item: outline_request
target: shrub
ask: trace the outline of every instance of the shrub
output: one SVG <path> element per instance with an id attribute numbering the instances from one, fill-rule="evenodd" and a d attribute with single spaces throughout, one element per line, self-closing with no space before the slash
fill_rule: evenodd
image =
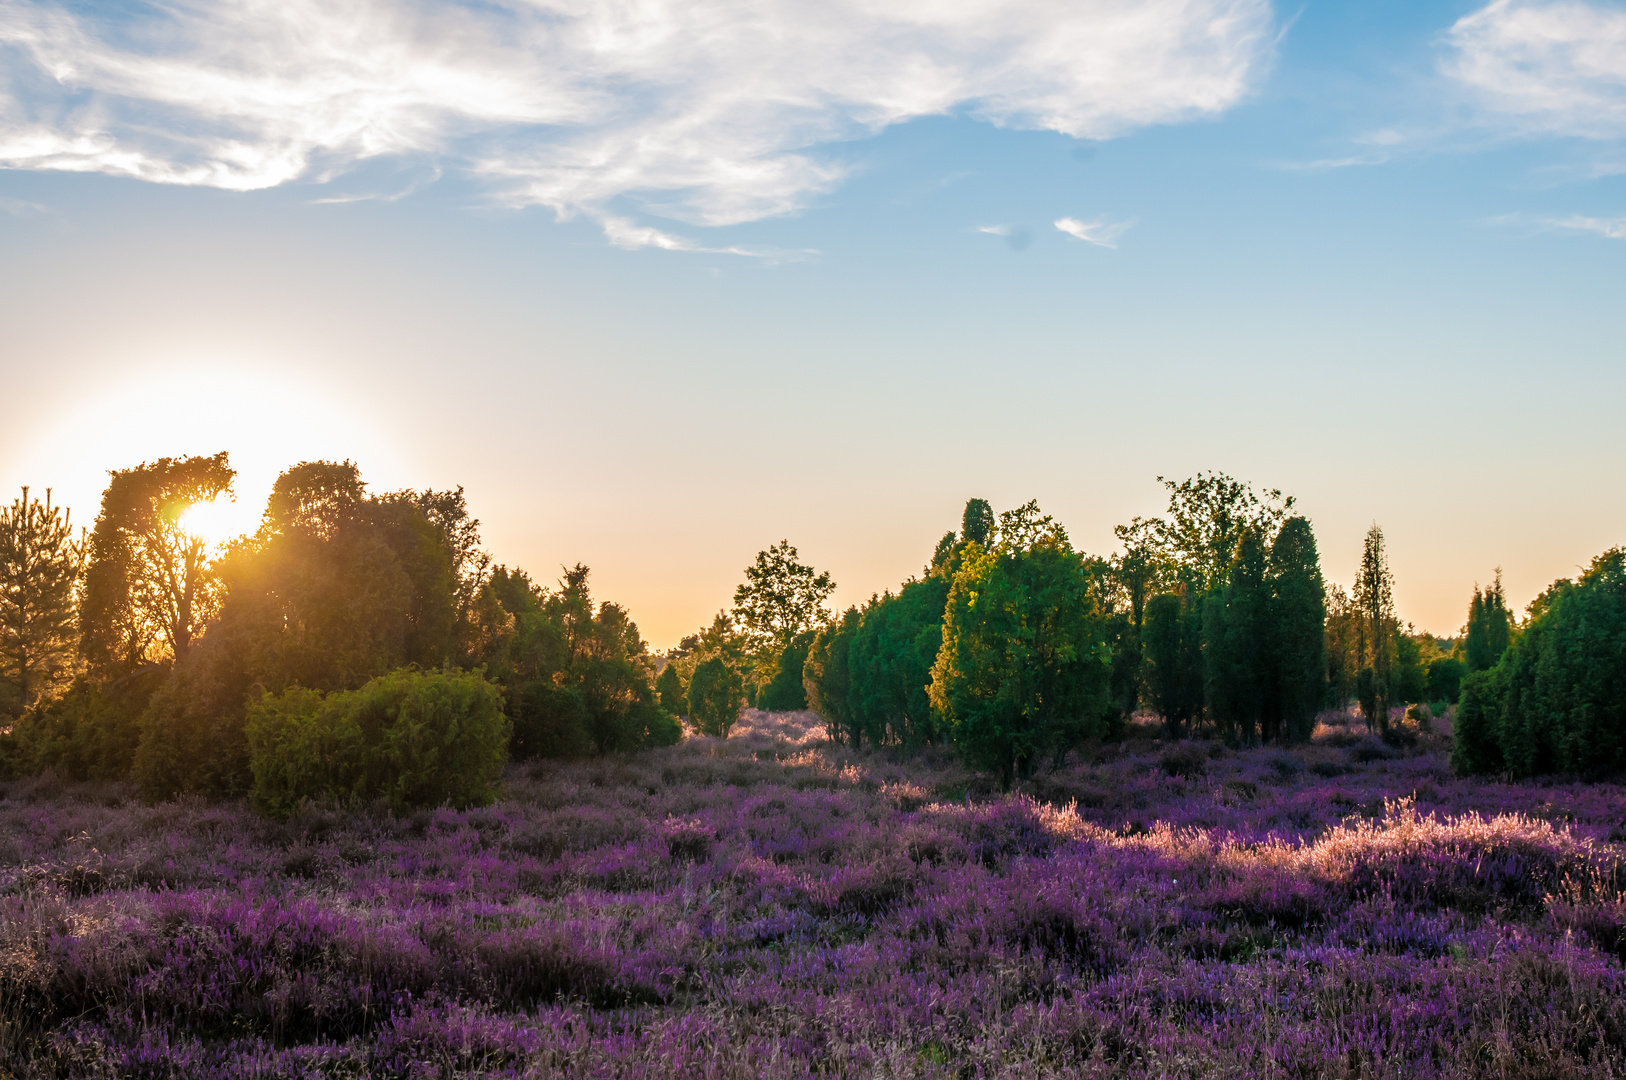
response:
<path id="1" fill-rule="evenodd" d="M 318 691 L 295 687 L 277 695 L 263 695 L 247 708 L 246 729 L 253 780 L 251 799 L 257 808 L 280 820 L 286 820 L 302 800 L 322 795 L 343 796 L 356 794 L 364 771 L 362 737 L 346 694 L 323 695 Z"/>
<path id="2" fill-rule="evenodd" d="M 1205 774 L 1209 755 L 1204 747 L 1199 744 L 1184 741 L 1163 751 L 1159 758 L 1160 767 L 1171 777 L 1197 777 Z"/>
<path id="3" fill-rule="evenodd" d="M 405 669 L 374 679 L 357 691 L 328 694 L 298 688 L 262 697 L 248 707 L 247 728 L 255 805 L 271 815 L 285 819 L 302 800 L 324 796 L 386 799 L 393 808 L 448 804 L 458 807 L 489 804 L 497 795 L 509 732 L 498 689 L 475 673 L 427 672 Z"/>
<path id="4" fill-rule="evenodd" d="M 1367 736 L 1354 745 L 1350 751 L 1355 760 L 1364 763 L 1383 760 L 1389 760 L 1402 756 L 1398 750 L 1390 746 L 1382 737 Z"/>

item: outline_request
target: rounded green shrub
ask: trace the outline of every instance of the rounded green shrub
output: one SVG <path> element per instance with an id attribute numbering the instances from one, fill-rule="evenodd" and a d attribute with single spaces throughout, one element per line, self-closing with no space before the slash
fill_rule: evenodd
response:
<path id="1" fill-rule="evenodd" d="M 499 690 L 478 674 L 404 669 L 374 679 L 356 691 L 326 694 L 299 688 L 261 697 L 247 708 L 246 729 L 253 780 L 251 800 L 264 812 L 283 819 L 303 800 L 321 797 L 384 799 L 395 809 L 448 804 L 460 808 L 491 803 L 497 797 L 510 733 Z"/>

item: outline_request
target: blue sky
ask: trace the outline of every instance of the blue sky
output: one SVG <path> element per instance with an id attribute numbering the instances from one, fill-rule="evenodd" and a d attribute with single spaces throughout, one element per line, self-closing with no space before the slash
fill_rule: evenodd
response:
<path id="1" fill-rule="evenodd" d="M 1003 508 L 1036 497 L 1092 552 L 1111 549 L 1111 525 L 1160 508 L 1157 478 L 1217 469 L 1295 494 L 1315 523 L 1328 577 L 1347 582 L 1371 522 L 1388 534 L 1401 616 L 1442 634 L 1460 626 L 1469 590 L 1501 566 L 1517 603 L 1626 536 L 1621 292 L 1626 233 L 1626 7 L 1602 3 L 990 3 L 929 4 L 645 3 L 62 5 L 0 1 L 0 360 L 12 417 L 0 430 L 0 482 L 52 486 L 89 521 L 105 470 L 166 453 L 233 452 L 243 504 L 256 509 L 277 469 L 305 457 L 352 456 L 378 487 L 464 484 L 495 556 L 551 580 L 561 563 L 588 562 L 599 594 L 628 604 L 653 644 L 666 645 L 724 605 L 753 552 L 787 536 L 855 602 L 916 572 L 972 494 Z"/>

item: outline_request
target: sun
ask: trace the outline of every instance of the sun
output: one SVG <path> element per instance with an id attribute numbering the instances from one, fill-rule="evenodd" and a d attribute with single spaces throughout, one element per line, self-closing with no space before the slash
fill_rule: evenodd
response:
<path id="1" fill-rule="evenodd" d="M 258 516 L 248 504 L 223 494 L 213 500 L 194 504 L 186 509 L 177 520 L 177 525 L 185 534 L 201 541 L 210 550 L 220 550 L 243 535 L 253 532 L 258 524 Z"/>

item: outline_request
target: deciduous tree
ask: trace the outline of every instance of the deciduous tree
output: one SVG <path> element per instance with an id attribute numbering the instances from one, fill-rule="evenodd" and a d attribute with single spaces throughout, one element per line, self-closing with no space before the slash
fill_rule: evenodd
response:
<path id="1" fill-rule="evenodd" d="M 211 457 L 167 458 L 112 473 L 90 541 L 81 603 L 82 651 L 93 666 L 131 668 L 183 658 L 219 607 L 220 591 L 204 539 L 187 534 L 179 521 L 189 506 L 229 493 L 235 474 L 224 451 Z"/>

